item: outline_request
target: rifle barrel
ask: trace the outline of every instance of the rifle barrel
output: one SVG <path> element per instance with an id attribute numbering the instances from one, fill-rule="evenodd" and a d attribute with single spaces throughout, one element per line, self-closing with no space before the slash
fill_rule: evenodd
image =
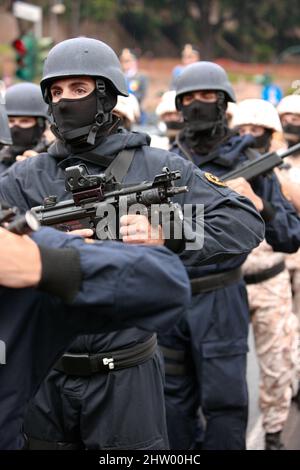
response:
<path id="1" fill-rule="evenodd" d="M 282 159 L 287 157 L 294 153 L 298 152 L 299 151 L 300 153 L 300 141 L 299 143 L 293 146 L 288 148 L 289 149 L 280 149 L 276 152 L 278 156 L 280 156 Z"/>

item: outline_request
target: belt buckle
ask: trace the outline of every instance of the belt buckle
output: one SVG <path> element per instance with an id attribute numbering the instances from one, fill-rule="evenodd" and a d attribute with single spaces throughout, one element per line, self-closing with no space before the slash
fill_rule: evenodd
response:
<path id="1" fill-rule="evenodd" d="M 62 364 L 65 371 L 66 375 L 88 376 L 92 374 L 92 371 L 89 354 L 65 354 L 62 358 Z"/>
<path id="2" fill-rule="evenodd" d="M 111 370 L 113 370 L 115 366 L 114 363 L 114 359 L 112 357 L 108 358 L 109 357 L 106 357 L 102 358 L 102 361 L 104 366 L 109 366 L 107 367 Z"/>

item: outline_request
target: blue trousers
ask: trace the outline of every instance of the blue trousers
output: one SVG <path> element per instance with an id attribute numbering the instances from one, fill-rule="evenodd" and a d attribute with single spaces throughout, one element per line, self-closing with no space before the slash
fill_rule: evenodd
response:
<path id="1" fill-rule="evenodd" d="M 222 450 L 245 449 L 247 420 L 248 416 L 248 396 L 246 380 L 246 363 L 249 314 L 246 291 L 243 281 L 227 287 L 193 297 L 191 306 L 184 320 L 169 332 L 158 339 L 163 347 L 179 352 L 178 359 L 170 357 L 165 359 L 166 369 L 166 377 L 165 394 L 169 440 L 171 449 L 194 449 L 197 445 L 197 441 L 201 440 L 201 449 Z M 199 422 L 198 413 L 200 407 L 205 422 Z"/>
<path id="2" fill-rule="evenodd" d="M 168 444 L 164 398 L 164 374 L 162 360 L 159 351 L 153 358 L 140 365 L 121 370 L 112 371 L 106 374 L 95 374 L 89 377 L 80 377 L 68 376 L 53 369 L 42 385 L 29 407 L 25 423 L 25 432 L 28 438 L 45 442 L 45 449 L 49 448 L 48 443 L 64 443 L 61 447 L 68 448 L 68 444 L 81 448 L 102 450 L 107 449 L 168 449 Z"/>

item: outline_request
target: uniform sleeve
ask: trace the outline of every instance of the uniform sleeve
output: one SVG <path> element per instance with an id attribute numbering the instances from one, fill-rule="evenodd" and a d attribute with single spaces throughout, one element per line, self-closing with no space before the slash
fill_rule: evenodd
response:
<path id="1" fill-rule="evenodd" d="M 28 164 L 30 159 L 28 159 L 23 162 L 19 162 L 14 164 L 5 172 L 0 176 L 0 199 L 6 202 L 12 206 L 16 206 L 23 212 L 32 206 L 25 191 L 27 177 L 27 172 Z"/>
<path id="2" fill-rule="evenodd" d="M 189 186 L 189 192 L 181 198 L 180 204 L 184 207 L 185 233 L 185 239 L 195 239 L 196 227 L 198 235 L 197 243 L 186 243 L 186 250 L 180 255 L 186 265 L 201 265 L 224 261 L 248 253 L 260 243 L 264 236 L 264 224 L 262 219 L 252 203 L 246 198 L 232 191 L 218 182 L 214 183 L 211 178 L 191 164 L 188 175 L 186 175 L 185 180 L 181 179 L 180 183 Z M 193 206 L 192 217 L 186 217 L 186 210 Z"/>
<path id="3" fill-rule="evenodd" d="M 0 162 L 0 176 L 7 171 L 8 168 L 7 165 L 3 164 L 5 163 Z"/>
<path id="4" fill-rule="evenodd" d="M 67 235 L 52 229 L 43 229 L 33 235 L 34 240 L 40 245 L 45 245 L 49 248 L 74 249 L 80 254 L 81 284 L 69 307 L 74 319 L 78 326 L 78 332 L 85 333 L 92 333 L 115 330 L 134 326 L 150 331 L 162 331 L 170 328 L 186 310 L 190 301 L 190 286 L 186 272 L 179 258 L 164 247 L 129 246 L 118 242 L 96 242 L 92 244 L 86 244 L 82 238 Z"/>
<path id="5" fill-rule="evenodd" d="M 257 178 L 253 184 L 254 191 L 265 201 L 272 207 L 273 212 L 272 216 L 266 222 L 266 239 L 275 251 L 279 251 L 289 253 L 296 252 L 300 245 L 300 219 L 295 209 L 284 196 L 281 191 L 279 182 L 275 174 L 274 174 Z"/>

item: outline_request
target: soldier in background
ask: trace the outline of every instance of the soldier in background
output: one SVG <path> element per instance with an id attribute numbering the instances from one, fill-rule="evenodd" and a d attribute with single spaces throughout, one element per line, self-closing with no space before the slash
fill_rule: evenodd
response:
<path id="1" fill-rule="evenodd" d="M 229 129 L 233 127 L 232 123 L 232 119 L 237 106 L 236 103 L 232 102 L 228 102 L 228 103 L 226 111 L 226 116 Z"/>
<path id="2" fill-rule="evenodd" d="M 268 152 L 271 148 L 273 150 L 274 133 L 282 134 L 282 129 L 279 117 L 275 107 L 270 103 L 261 99 L 247 99 L 240 102 L 236 107 L 233 114 L 232 127 L 237 128 L 241 136 L 248 134 L 253 136 L 254 140 L 251 147 L 256 149 L 261 154 Z M 282 148 L 283 143 L 281 145 Z"/>
<path id="3" fill-rule="evenodd" d="M 181 55 L 181 63 L 174 67 L 173 71 L 172 72 L 172 80 L 170 88 L 175 90 L 176 86 L 176 82 L 178 78 L 181 74 L 185 68 L 187 66 L 193 63 L 197 62 L 201 60 L 200 53 L 199 49 L 194 45 L 190 44 L 185 44 L 182 50 Z"/>
<path id="4" fill-rule="evenodd" d="M 147 92 L 148 86 L 148 81 L 147 77 L 143 74 L 139 72 L 138 67 L 138 61 L 136 56 L 132 50 L 126 48 L 121 51 L 120 60 L 125 77 L 129 94 L 133 94 L 137 99 L 140 106 L 141 112 L 140 123 L 144 124 L 146 120 L 146 116 L 143 110 L 143 102 L 145 98 Z"/>
<path id="5" fill-rule="evenodd" d="M 291 401 L 293 382 L 297 368 L 298 321 L 292 310 L 292 293 L 289 273 L 285 263 L 285 255 L 274 251 L 265 240 L 248 257 L 243 267 L 244 277 L 246 282 L 257 355 L 260 368 L 260 388 L 259 403 L 262 414 L 265 433 L 265 450 L 284 450 L 281 440 L 281 433 L 288 417 Z M 253 147 L 258 149 L 262 153 L 268 152 L 272 147 L 273 134 L 282 132 L 280 120 L 275 107 L 267 101 L 256 99 L 248 99 L 239 103 L 233 116 L 233 124 L 239 131 L 240 135 L 251 134 L 255 140 Z"/>
<path id="6" fill-rule="evenodd" d="M 26 82 L 14 85 L 9 88 L 6 93 L 6 107 L 13 145 L 4 147 L 0 152 L 0 173 L 4 171 L 17 161 L 37 154 L 46 151 L 50 143 L 45 136 L 46 127 L 48 119 L 47 110 L 47 106 L 44 101 L 39 86 L 32 83 Z"/>
<path id="7" fill-rule="evenodd" d="M 3 82 L 0 81 L 0 150 L 6 145 L 12 145 L 12 140 L 9 125 L 7 113 L 5 106 L 5 100 Z M 1 169 L 1 165 L 0 163 L 0 167 Z"/>
<path id="8" fill-rule="evenodd" d="M 300 142 L 300 95 L 289 95 L 282 99 L 277 108 L 277 110 L 280 116 L 284 132 L 284 137 L 289 148 L 290 147 Z M 284 190 L 288 192 L 291 200 L 299 213 L 300 211 L 300 152 L 292 155 L 285 160 L 288 166 L 285 170 L 280 172 L 280 180 Z"/>
<path id="9" fill-rule="evenodd" d="M 151 145 L 155 147 L 163 148 L 168 150 L 174 142 L 175 138 L 178 133 L 183 127 L 184 123 L 181 115 L 176 108 L 175 101 L 175 97 L 176 93 L 175 90 L 169 90 L 162 95 L 161 100 L 157 107 L 155 111 L 159 119 L 158 127 L 163 136 L 153 139 L 154 135 L 151 140 Z"/>
<path id="10" fill-rule="evenodd" d="M 133 124 L 138 123 L 140 116 L 140 111 L 139 104 L 137 100 L 134 95 L 128 95 L 127 97 L 119 95 L 117 101 L 116 105 L 112 112 L 112 113 L 120 118 L 120 126 L 129 131 L 131 130 Z"/>
<path id="11" fill-rule="evenodd" d="M 284 136 L 289 147 L 300 142 L 300 95 L 293 94 L 283 98 L 278 105 L 277 110 L 280 116 L 284 132 Z M 288 196 L 300 215 L 300 152 L 285 159 L 286 164 L 284 169 L 277 173 L 279 179 L 283 189 Z M 293 309 L 298 318 L 300 325 L 300 252 L 286 256 L 286 263 L 290 273 L 293 293 Z M 294 389 L 296 402 L 300 410 L 300 389 L 299 385 L 300 375 L 300 371 L 298 369 L 295 379 L 295 384 Z M 298 347 L 299 355 L 298 368 L 300 369 L 300 347 Z"/>
<path id="12" fill-rule="evenodd" d="M 300 142 L 300 95 L 290 95 L 283 98 L 279 104 L 277 109 L 281 119 L 285 138 L 289 147 Z M 278 175 L 281 184 L 284 190 L 299 213 L 300 213 L 300 152 L 289 157 L 284 161 L 290 166 L 282 171 Z M 292 278 L 294 311 L 297 315 L 300 322 L 300 252 L 287 256 L 287 263 Z"/>
<path id="13" fill-rule="evenodd" d="M 180 446 L 195 444 L 195 423 L 197 419 L 197 410 L 200 405 L 206 422 L 202 448 L 211 450 L 244 449 L 248 414 L 248 399 L 246 377 L 246 361 L 248 341 L 249 313 L 246 288 L 239 269 L 246 259 L 246 255 L 233 262 L 223 262 L 203 268 L 188 269 L 193 287 L 193 299 L 185 321 L 159 338 L 164 353 L 166 365 L 166 398 L 168 414 L 168 426 L 170 441 L 174 448 L 188 448 Z M 221 188 L 224 183 L 215 176 L 221 177 L 248 160 L 247 151 L 254 140 L 252 136 L 239 136 L 228 128 L 226 116 L 227 103 L 235 100 L 234 92 L 224 69 L 217 64 L 202 61 L 187 66 L 178 80 L 176 92 L 176 105 L 183 115 L 185 126 L 176 139 L 172 151 L 195 164 Z M 291 252 L 298 250 L 300 242 L 300 222 L 293 208 L 282 195 L 276 177 L 272 174 L 269 178 L 259 177 L 249 184 L 246 180 L 239 178 L 227 184 L 251 200 L 266 222 L 266 239 L 276 250 Z"/>
<path id="14" fill-rule="evenodd" d="M 296 143 L 300 142 L 300 95 L 293 94 L 295 95 L 289 95 L 283 98 L 278 105 L 277 110 L 280 116 L 284 133 L 285 138 L 289 146 L 295 145 Z"/>

